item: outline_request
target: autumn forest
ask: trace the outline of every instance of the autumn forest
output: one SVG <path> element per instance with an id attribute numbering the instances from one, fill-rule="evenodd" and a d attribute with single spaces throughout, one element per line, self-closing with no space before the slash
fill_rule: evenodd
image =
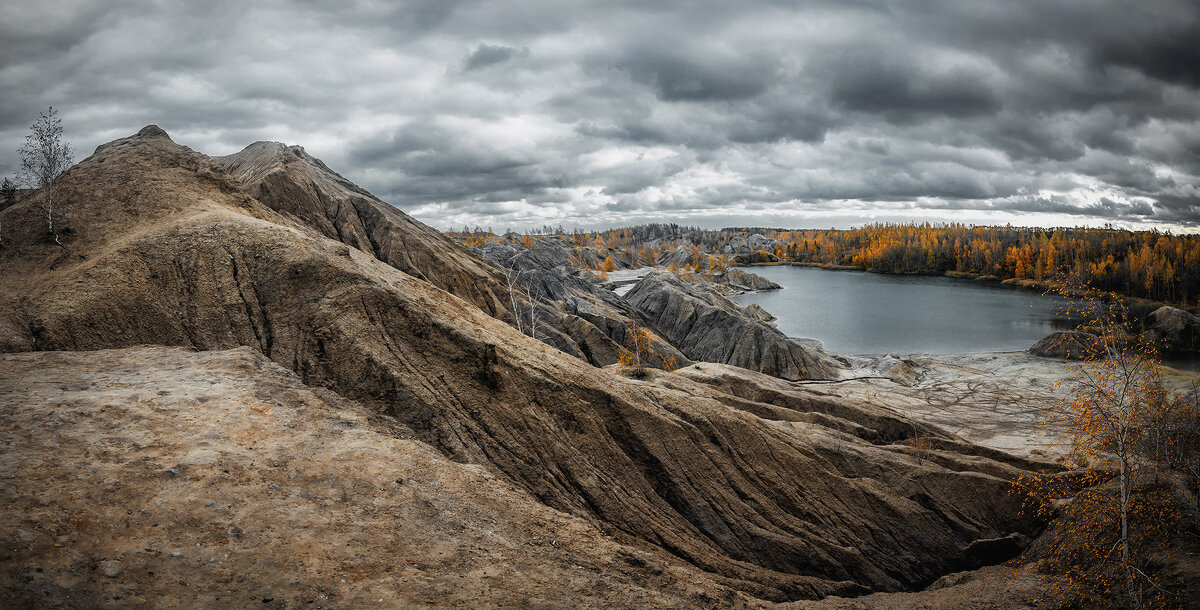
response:
<path id="1" fill-rule="evenodd" d="M 1002 280 L 1015 278 L 1035 281 L 1064 280 L 1088 284 L 1094 288 L 1192 308 L 1200 295 L 1200 236 L 1157 231 L 1134 231 L 1111 228 L 1033 228 L 916 223 L 912 224 L 874 224 L 847 230 L 793 230 L 762 228 L 735 228 L 709 230 L 672 224 L 650 224 L 591 233 L 548 226 L 502 236 L 478 229 L 452 233 L 470 246 L 505 241 L 529 248 L 536 240 L 559 235 L 570 247 L 592 246 L 628 267 L 671 263 L 694 272 L 735 263 L 792 263 L 867 270 L 881 273 L 970 276 Z"/>

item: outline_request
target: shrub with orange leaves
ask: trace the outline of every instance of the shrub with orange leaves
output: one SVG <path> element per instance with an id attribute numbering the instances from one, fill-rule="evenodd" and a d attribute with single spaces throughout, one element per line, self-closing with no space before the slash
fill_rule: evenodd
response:
<path id="1" fill-rule="evenodd" d="M 626 335 L 625 348 L 619 356 L 618 363 L 624 373 L 636 378 L 643 378 L 647 376 L 647 369 L 654 353 L 653 348 L 655 338 L 652 332 L 648 329 L 631 320 L 626 327 Z"/>
<path id="2" fill-rule="evenodd" d="M 665 355 L 662 359 L 662 366 L 663 370 L 670 372 L 677 370 L 679 367 L 677 360 L 673 356 L 669 355 Z"/>
<path id="3" fill-rule="evenodd" d="M 924 460 L 930 456 L 932 451 L 935 447 L 932 435 L 927 432 L 915 430 L 913 436 L 909 437 L 905 443 L 904 449 L 906 453 L 916 458 L 918 464 L 922 464 Z"/>

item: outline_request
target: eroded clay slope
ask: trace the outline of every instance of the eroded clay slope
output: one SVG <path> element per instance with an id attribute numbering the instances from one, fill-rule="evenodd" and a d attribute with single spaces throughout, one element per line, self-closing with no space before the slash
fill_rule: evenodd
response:
<path id="1" fill-rule="evenodd" d="M 234 154 L 213 159 L 218 165 L 228 170 L 255 198 L 275 210 L 293 217 L 323 234 L 372 255 L 406 273 L 425 280 L 480 307 L 484 312 L 515 325 L 517 316 L 530 316 L 526 308 L 532 306 L 540 327 L 539 339 L 566 352 L 600 366 L 615 363 L 620 348 L 611 335 L 594 326 L 593 322 L 568 311 L 542 293 L 529 305 L 521 285 L 511 290 L 502 270 L 441 233 L 383 202 L 327 167 L 322 161 L 308 154 L 301 146 L 290 146 L 276 142 L 257 142 Z"/>
<path id="2" fill-rule="evenodd" d="M 833 357 L 787 336 L 769 324 L 751 315 L 745 315 L 739 307 L 720 294 L 703 286 L 688 283 L 671 273 L 654 272 L 641 279 L 626 295 L 626 300 L 649 321 L 652 327 L 674 344 L 690 359 L 730 364 L 789 380 L 836 378 L 836 370 L 844 366 Z"/>
<path id="3" fill-rule="evenodd" d="M 948 442 L 915 457 L 902 444 L 920 426 L 882 425 L 896 418 L 868 404 L 836 404 L 794 388 L 797 400 L 773 401 L 781 392 L 755 394 L 668 373 L 650 381 L 630 380 L 535 341 L 450 293 L 292 220 L 251 198 L 242 186 L 205 158 L 151 129 L 102 148 L 63 177 L 68 225 L 76 234 L 65 249 L 44 242 L 28 201 L 3 211 L 5 227 L 16 226 L 17 245 L 0 252 L 0 294 L 8 295 L 0 305 L 0 345 L 5 351 L 84 350 L 151 344 L 187 346 L 207 350 L 249 346 L 297 373 L 308 386 L 326 386 L 378 412 L 393 416 L 445 455 L 491 468 L 549 506 L 583 517 L 626 542 L 656 546 L 755 596 L 784 599 L 919 587 L 944 573 L 975 565 L 972 542 L 1034 533 L 1038 526 L 1023 519 L 1006 480 L 1016 468 Z M 728 366 L 740 385 L 754 387 L 764 376 Z"/>
<path id="4" fill-rule="evenodd" d="M 372 254 L 410 275 L 423 279 L 475 304 L 494 316 L 504 311 L 502 288 L 494 270 L 480 261 L 462 246 L 435 229 L 421 223 L 394 207 L 383 202 L 327 167 L 323 162 L 306 153 L 303 147 L 273 142 L 257 142 L 234 154 L 213 159 L 216 163 L 245 185 L 250 194 L 273 209 L 294 215 L 326 236 Z"/>

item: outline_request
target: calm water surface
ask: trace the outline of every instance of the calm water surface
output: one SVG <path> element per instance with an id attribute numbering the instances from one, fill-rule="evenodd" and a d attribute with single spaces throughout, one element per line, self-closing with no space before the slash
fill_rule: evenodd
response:
<path id="1" fill-rule="evenodd" d="M 740 305 L 756 303 L 777 317 L 777 327 L 788 336 L 820 339 L 831 352 L 849 354 L 920 353 L 936 354 L 1024 350 L 1051 332 L 1070 326 L 1060 313 L 1067 300 L 1030 291 L 1001 287 L 996 284 L 936 276 L 905 276 L 826 270 L 811 267 L 773 266 L 746 269 L 778 283 L 784 289 L 737 296 L 732 299 Z"/>

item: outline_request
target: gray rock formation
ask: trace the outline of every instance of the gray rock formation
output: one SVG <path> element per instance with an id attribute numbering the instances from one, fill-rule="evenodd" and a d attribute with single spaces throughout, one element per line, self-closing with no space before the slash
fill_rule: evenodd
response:
<path id="1" fill-rule="evenodd" d="M 648 320 L 653 328 L 693 360 L 730 364 L 790 380 L 833 378 L 840 364 L 834 357 L 803 346 L 754 316 L 746 315 L 738 306 L 719 294 L 699 284 L 687 283 L 671 273 L 655 272 L 646 276 L 626 295 L 625 299 Z"/>
<path id="2" fill-rule="evenodd" d="M 1071 330 L 1072 331 L 1057 331 L 1048 335 L 1029 348 L 1029 353 L 1043 357 L 1066 359 L 1087 359 L 1095 356 L 1100 353 L 1097 336 L 1087 332 Z"/>
<path id="3" fill-rule="evenodd" d="M 1167 306 L 1163 306 L 1151 313 L 1147 320 L 1147 327 L 1153 338 L 1160 342 L 1163 349 L 1169 351 L 1194 351 L 1200 348 L 1200 318 L 1184 310 Z"/>
<path id="4" fill-rule="evenodd" d="M 731 287 L 741 292 L 745 292 L 781 289 L 779 285 L 763 277 L 739 268 L 731 268 L 714 278 L 715 283 Z"/>
<path id="5" fill-rule="evenodd" d="M 640 322 L 637 314 L 631 306 L 611 291 L 576 274 L 570 266 L 568 249 L 554 239 L 536 240 L 534 247 L 527 249 L 519 246 L 495 244 L 476 248 L 480 255 L 494 263 L 522 289 L 527 288 L 542 301 L 538 311 L 539 320 L 553 321 L 556 317 L 561 320 L 560 327 L 586 360 L 601 367 L 616 363 L 627 341 L 627 330 L 632 322 Z M 660 338 L 653 348 L 656 355 L 650 366 L 662 368 L 664 359 L 669 358 L 681 366 L 691 361 L 676 348 Z"/>
<path id="6" fill-rule="evenodd" d="M 743 314 L 762 323 L 770 324 L 777 320 L 777 318 L 766 310 L 757 304 L 751 304 L 743 308 Z"/>
<path id="7" fill-rule="evenodd" d="M 729 240 L 723 248 L 723 251 L 735 257 L 749 257 L 763 250 L 773 255 L 774 250 L 776 246 L 782 244 L 778 240 L 767 237 L 761 234 L 756 233 L 748 237 L 735 237 Z"/>

